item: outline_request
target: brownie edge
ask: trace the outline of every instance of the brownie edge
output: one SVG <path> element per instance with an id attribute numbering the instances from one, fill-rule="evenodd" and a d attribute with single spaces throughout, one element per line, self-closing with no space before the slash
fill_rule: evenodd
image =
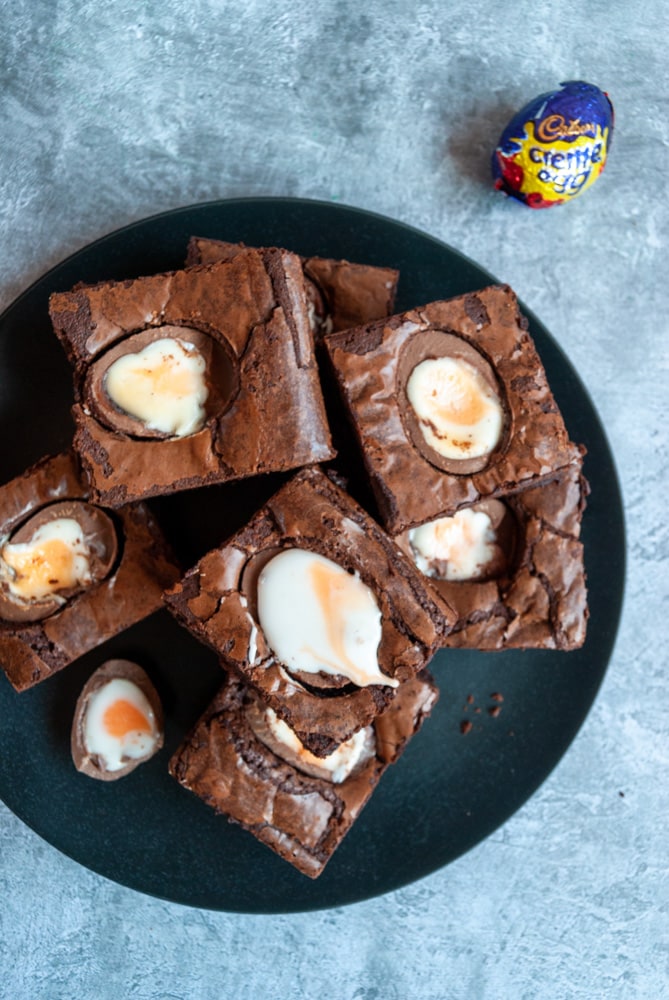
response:
<path id="1" fill-rule="evenodd" d="M 314 285 L 325 312 L 324 325 L 334 331 L 351 328 L 390 315 L 393 309 L 399 276 L 399 272 L 395 269 L 326 258 L 314 257 L 301 257 L 302 264 L 306 280 Z M 187 266 L 212 263 L 231 258 L 248 248 L 244 243 L 233 244 L 225 241 L 192 236 L 188 244 Z"/>

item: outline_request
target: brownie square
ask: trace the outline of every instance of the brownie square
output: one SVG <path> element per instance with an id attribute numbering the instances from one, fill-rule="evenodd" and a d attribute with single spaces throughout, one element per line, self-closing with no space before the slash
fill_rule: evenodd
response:
<path id="1" fill-rule="evenodd" d="M 392 535 L 488 497 L 498 497 L 545 482 L 571 461 L 572 449 L 561 414 L 549 389 L 544 370 L 512 290 L 505 286 L 492 286 L 476 293 L 438 302 L 357 329 L 330 335 L 324 340 L 362 452 L 382 519 Z M 504 410 L 504 431 L 497 447 L 483 462 L 443 462 L 423 442 L 406 395 L 407 380 L 417 363 L 455 351 L 468 356 L 489 372 Z"/>
<path id="2" fill-rule="evenodd" d="M 121 282 L 108 282 L 51 296 L 49 315 L 74 368 L 76 402 L 72 410 L 76 426 L 74 446 L 90 479 L 93 499 L 115 507 L 133 500 L 270 472 L 285 471 L 334 457 L 315 360 L 300 258 L 279 250 L 246 250 L 229 261 Z M 203 427 L 181 437 L 150 431 L 120 413 L 105 393 L 106 370 L 119 354 L 135 352 L 173 329 L 199 347 L 207 359 L 208 396 Z"/>
<path id="3" fill-rule="evenodd" d="M 162 607 L 162 592 L 178 579 L 180 572 L 156 522 L 145 505 L 135 504 L 118 511 L 100 511 L 96 516 L 111 524 L 118 543 L 118 552 L 104 577 L 70 598 L 56 611 L 37 621 L 6 620 L 0 605 L 0 663 L 12 685 L 19 691 L 30 687 L 50 676 L 86 652 Z M 42 460 L 23 474 L 0 488 L 0 550 L 30 519 L 38 516 L 53 504 L 82 501 L 95 510 L 73 454 L 68 452 Z"/>
<path id="4" fill-rule="evenodd" d="M 357 326 L 389 316 L 393 310 L 399 275 L 395 269 L 316 257 L 301 258 L 314 320 L 314 331 L 317 337 L 321 334 Z M 192 237 L 188 247 L 187 266 L 209 263 L 232 258 L 246 247 L 243 243 L 233 243 L 200 237 Z"/>
<path id="5" fill-rule="evenodd" d="M 247 711 L 257 697 L 239 680 L 228 678 L 213 702 L 170 762 L 170 773 L 185 787 L 231 821 L 239 824 L 305 875 L 314 878 L 320 874 L 368 800 L 387 766 L 396 761 L 409 740 L 418 730 L 436 702 L 438 693 L 426 670 L 404 684 L 389 708 L 372 722 L 375 744 L 374 756 L 339 784 L 307 774 L 278 756 L 257 737 L 248 720 Z"/>
<path id="6" fill-rule="evenodd" d="M 578 452 L 574 462 L 547 484 L 506 497 L 503 502 L 511 514 L 515 527 L 509 559 L 500 575 L 490 579 L 450 581 L 423 576 L 425 583 L 458 615 L 458 621 L 444 641 L 444 646 L 485 650 L 520 648 L 570 650 L 579 648 L 585 640 L 588 615 L 586 581 L 582 544 L 579 540 L 582 516 L 589 487 L 582 474 L 582 457 Z M 396 538 L 404 552 L 412 555 L 408 531 Z"/>
<path id="7" fill-rule="evenodd" d="M 455 617 L 443 601 L 438 603 L 427 591 L 417 571 L 389 537 L 348 495 L 317 468 L 298 472 L 240 531 L 220 547 L 206 554 L 164 598 L 178 620 L 222 657 L 223 662 L 252 687 L 295 732 L 306 747 L 317 756 L 325 756 L 367 724 L 388 705 L 398 689 L 427 664 L 435 648 L 441 644 Z M 257 611 L 257 576 L 270 557 L 293 547 L 320 554 L 358 576 L 371 590 L 381 611 L 381 637 L 377 657 L 380 670 L 400 687 L 375 682 L 363 687 L 319 672 L 305 677 L 289 672 L 273 653 L 263 635 Z"/>

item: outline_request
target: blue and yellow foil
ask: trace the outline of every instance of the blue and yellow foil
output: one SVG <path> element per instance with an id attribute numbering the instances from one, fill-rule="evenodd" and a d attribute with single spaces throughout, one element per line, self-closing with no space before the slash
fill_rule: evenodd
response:
<path id="1" fill-rule="evenodd" d="M 596 87 L 583 81 L 572 81 L 561 84 L 561 89 L 540 95 L 521 109 L 511 120 L 504 130 L 492 157 L 492 169 L 496 188 L 533 208 L 545 208 L 570 201 L 591 186 L 603 172 L 610 145 L 614 120 L 613 108 L 607 94 Z"/>

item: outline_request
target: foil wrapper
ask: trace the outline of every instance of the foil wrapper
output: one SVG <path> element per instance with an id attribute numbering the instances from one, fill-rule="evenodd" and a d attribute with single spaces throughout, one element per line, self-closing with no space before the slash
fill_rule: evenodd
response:
<path id="1" fill-rule="evenodd" d="M 594 85 L 581 81 L 571 81 L 560 84 L 560 89 L 539 95 L 520 110 L 511 120 L 503 131 L 492 156 L 492 166 L 495 188 L 533 208 L 547 208 L 570 201 L 592 186 L 604 169 L 610 146 L 614 121 L 613 107 L 607 94 Z"/>

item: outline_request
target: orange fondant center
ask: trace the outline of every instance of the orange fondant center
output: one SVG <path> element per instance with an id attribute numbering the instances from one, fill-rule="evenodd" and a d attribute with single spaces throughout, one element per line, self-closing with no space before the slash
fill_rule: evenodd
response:
<path id="1" fill-rule="evenodd" d="M 119 699 L 110 705 L 104 713 L 103 723 L 109 735 L 119 739 L 131 732 L 143 732 L 150 733 L 152 728 L 149 721 L 142 711 L 130 702 L 124 699 Z"/>
<path id="2" fill-rule="evenodd" d="M 72 549 L 64 542 L 58 539 L 52 539 L 30 549 L 26 552 L 6 551 L 5 561 L 17 575 L 12 587 L 26 599 L 45 595 L 58 589 L 64 589 L 76 585 L 77 581 L 75 573 Z"/>
<path id="3" fill-rule="evenodd" d="M 328 633 L 328 638 L 335 655 L 345 663 L 349 661 L 344 647 L 343 624 L 343 617 L 347 603 L 350 603 L 351 595 L 349 588 L 343 587 L 344 581 L 338 574 L 332 572 L 328 567 L 315 562 L 310 568 L 312 582 L 317 600 L 322 610 Z"/>
<path id="4" fill-rule="evenodd" d="M 163 356 L 161 362 L 155 365 L 137 368 L 134 373 L 138 379 L 146 378 L 150 386 L 151 393 L 157 395 L 172 395 L 178 397 L 187 397 L 196 391 L 197 385 L 192 372 L 181 367 L 181 359 L 177 359 L 172 355 Z"/>
<path id="5" fill-rule="evenodd" d="M 486 404 L 481 391 L 476 385 L 474 379 L 460 371 L 445 383 L 441 388 L 442 392 L 434 391 L 435 401 L 435 410 L 440 421 L 455 423 L 461 425 L 475 425 L 484 418 L 486 410 Z"/>

